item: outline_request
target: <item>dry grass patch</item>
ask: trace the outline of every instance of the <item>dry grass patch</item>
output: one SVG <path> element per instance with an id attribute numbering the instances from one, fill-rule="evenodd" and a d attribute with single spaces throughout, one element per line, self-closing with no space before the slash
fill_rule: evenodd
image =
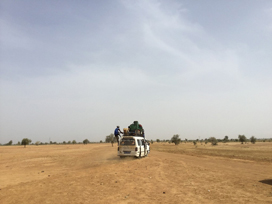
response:
<path id="1" fill-rule="evenodd" d="M 272 162 L 272 143 L 268 143 L 258 142 L 256 144 L 246 143 L 248 144 L 243 144 L 236 142 L 229 143 L 219 143 L 215 146 L 212 146 L 210 143 L 206 144 L 202 143 L 198 143 L 195 145 L 192 143 L 182 143 L 178 145 L 171 144 L 165 143 L 155 143 L 151 145 L 152 150 L 179 154 L 183 154 L 197 156 L 207 155 L 212 156 L 216 156 L 248 160 L 267 162 Z"/>

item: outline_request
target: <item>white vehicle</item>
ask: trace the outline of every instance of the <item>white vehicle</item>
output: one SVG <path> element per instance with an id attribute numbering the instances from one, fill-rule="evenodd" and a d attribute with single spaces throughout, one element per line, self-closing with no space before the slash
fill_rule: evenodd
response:
<path id="1" fill-rule="evenodd" d="M 148 155 L 150 151 L 149 145 L 143 137 L 139 136 L 123 136 L 120 141 L 118 149 L 118 156 L 120 156 L 120 158 L 129 157 L 139 157 L 137 158 L 143 157 Z"/>

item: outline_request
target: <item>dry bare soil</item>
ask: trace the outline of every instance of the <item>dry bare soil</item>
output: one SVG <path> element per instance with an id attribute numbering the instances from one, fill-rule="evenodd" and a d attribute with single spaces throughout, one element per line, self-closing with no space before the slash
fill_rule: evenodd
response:
<path id="1" fill-rule="evenodd" d="M 232 143 L 220 144 L 214 148 L 208 144 L 198 144 L 196 148 L 192 143 L 182 144 L 176 146 L 172 144 L 160 143 L 151 145 L 151 152 L 149 156 L 141 159 L 130 158 L 120 159 L 117 155 L 116 146 L 112 147 L 108 144 L 27 146 L 0 146 L 0 203 L 90 203 L 224 203 L 272 203 L 272 143 L 267 143 L 246 144 Z"/>

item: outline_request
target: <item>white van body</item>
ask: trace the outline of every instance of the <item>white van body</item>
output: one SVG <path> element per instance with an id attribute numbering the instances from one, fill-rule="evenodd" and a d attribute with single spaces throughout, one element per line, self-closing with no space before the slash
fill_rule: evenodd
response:
<path id="1" fill-rule="evenodd" d="M 129 157 L 143 157 L 148 155 L 150 150 L 148 144 L 144 138 L 140 136 L 124 136 L 122 137 L 121 137 L 118 149 L 118 156 L 122 157 L 120 158 Z"/>

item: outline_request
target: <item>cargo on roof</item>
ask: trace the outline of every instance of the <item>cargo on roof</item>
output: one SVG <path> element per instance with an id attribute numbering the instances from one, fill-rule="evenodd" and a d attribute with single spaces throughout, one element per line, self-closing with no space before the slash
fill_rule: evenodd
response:
<path id="1" fill-rule="evenodd" d="M 144 130 L 141 124 L 138 123 L 138 121 L 134 121 L 133 124 L 132 124 L 126 128 L 122 129 L 124 130 L 124 136 L 140 136 L 145 137 L 144 132 Z"/>

